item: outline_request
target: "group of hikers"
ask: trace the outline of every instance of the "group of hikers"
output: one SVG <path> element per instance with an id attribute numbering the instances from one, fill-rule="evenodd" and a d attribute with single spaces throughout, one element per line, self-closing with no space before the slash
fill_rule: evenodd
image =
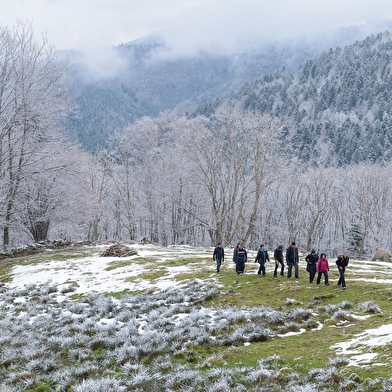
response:
<path id="1" fill-rule="evenodd" d="M 313 249 L 305 258 L 306 264 L 306 270 L 309 274 L 309 283 L 313 283 L 315 277 L 317 273 L 316 283 L 320 284 L 323 275 L 325 285 L 329 285 L 328 271 L 330 270 L 328 260 L 325 253 L 318 255 L 314 249 Z M 299 279 L 299 252 L 295 242 L 292 242 L 286 250 L 287 278 L 291 278 L 293 270 L 295 278 Z M 236 266 L 236 274 L 243 275 L 245 268 L 245 264 L 247 261 L 247 252 L 241 243 L 238 243 L 233 252 L 233 261 Z M 336 263 L 339 273 L 338 286 L 346 290 L 345 271 L 349 262 L 349 257 L 346 251 L 344 254 L 337 257 Z M 267 249 L 261 244 L 254 261 L 260 265 L 256 274 L 266 276 L 266 262 L 270 261 Z M 274 260 L 275 264 L 274 271 L 274 278 L 278 278 L 278 271 L 280 267 L 280 275 L 284 277 L 284 271 L 285 267 L 284 263 L 283 246 L 279 245 L 274 251 Z M 221 264 L 224 260 L 224 249 L 221 243 L 218 243 L 213 252 L 213 259 L 216 263 L 217 273 L 220 273 Z"/>

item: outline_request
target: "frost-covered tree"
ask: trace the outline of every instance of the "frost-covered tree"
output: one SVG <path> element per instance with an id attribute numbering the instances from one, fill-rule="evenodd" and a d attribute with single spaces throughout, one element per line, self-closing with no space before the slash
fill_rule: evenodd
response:
<path id="1" fill-rule="evenodd" d="M 316 169 L 309 168 L 306 176 L 301 176 L 301 181 L 300 185 L 305 193 L 305 198 L 303 208 L 305 211 L 305 217 L 303 222 L 303 226 L 306 243 L 306 249 L 309 253 L 311 248 L 322 241 L 323 228 L 332 218 L 331 211 L 336 199 L 335 196 L 337 189 L 335 183 L 337 170 L 334 168 L 327 168 L 320 166 Z"/>
<path id="2" fill-rule="evenodd" d="M 15 221 L 15 204 L 17 196 L 23 183 L 30 175 L 33 169 L 48 151 L 44 148 L 46 140 L 53 129 L 57 129 L 60 120 L 69 110 L 68 103 L 61 84 L 62 78 L 62 72 L 56 61 L 56 52 L 44 36 L 41 41 L 36 41 L 31 24 L 19 20 L 12 29 L 0 27 L 0 158 L 0 172 L 2 215 L 3 247 L 7 249 L 10 244 L 10 230 Z"/>
<path id="3" fill-rule="evenodd" d="M 348 168 L 350 175 L 350 181 L 346 187 L 350 192 L 350 199 L 349 210 L 351 215 L 350 228 L 350 245 L 354 247 L 360 258 L 366 253 L 366 249 L 369 241 L 379 245 L 382 235 L 382 228 L 387 232 L 391 231 L 384 225 L 385 221 L 390 221 L 391 213 L 389 202 L 391 195 L 390 191 L 391 187 L 389 176 L 389 166 L 384 167 L 380 165 L 370 165 L 362 164 Z"/>
<path id="4" fill-rule="evenodd" d="M 124 237 L 134 240 L 141 236 L 166 245 L 174 242 L 182 242 L 186 231 L 190 231 L 190 226 L 184 221 L 184 217 L 174 200 L 184 197 L 187 203 L 191 202 L 193 195 L 183 195 L 187 187 L 182 181 L 183 160 L 175 155 L 175 135 L 178 129 L 182 129 L 186 119 L 172 112 L 161 113 L 157 118 L 143 118 L 128 126 L 113 137 L 111 153 L 113 164 L 113 173 L 112 177 L 114 185 L 112 192 L 112 202 L 116 203 L 118 212 L 116 222 L 119 228 L 116 232 L 123 233 Z"/>
<path id="5" fill-rule="evenodd" d="M 184 168 L 188 174 L 187 180 L 192 184 L 200 202 L 198 210 L 192 211 L 182 206 L 208 233 L 212 243 L 222 242 L 231 243 L 237 239 L 247 243 L 252 233 L 257 232 L 256 221 L 261 208 L 265 207 L 267 202 L 266 197 L 269 188 L 278 178 L 277 173 L 286 163 L 278 143 L 281 131 L 280 123 L 271 117 L 248 111 L 239 110 L 226 104 L 220 108 L 211 119 L 197 118 L 188 122 L 185 129 L 181 129 L 178 135 L 177 153 L 183 158 Z"/>
<path id="6" fill-rule="evenodd" d="M 25 229 L 34 242 L 47 241 L 51 232 L 55 238 L 66 239 L 72 239 L 85 238 L 86 227 L 93 213 L 93 199 L 86 179 L 92 168 L 92 158 L 75 146 L 64 140 L 59 136 L 51 143 L 47 142 L 45 148 L 41 150 L 43 159 L 35 164 L 29 176 L 21 183 L 15 204 L 15 216 Z"/>
<path id="7" fill-rule="evenodd" d="M 98 241 L 104 239 L 108 239 L 110 222 L 114 220 L 113 214 L 111 214 L 109 206 L 112 199 L 112 195 L 111 190 L 113 186 L 112 176 L 113 176 L 112 160 L 103 152 L 94 158 L 90 170 L 86 177 L 89 190 L 89 192 L 92 196 L 92 204 L 93 206 L 91 218 L 88 225 L 88 230 L 86 234 L 87 239 L 91 241 Z"/>

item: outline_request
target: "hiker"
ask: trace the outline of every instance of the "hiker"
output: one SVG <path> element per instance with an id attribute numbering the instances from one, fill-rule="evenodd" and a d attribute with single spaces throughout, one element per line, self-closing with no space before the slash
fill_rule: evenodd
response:
<path id="1" fill-rule="evenodd" d="M 257 274 L 261 275 L 266 276 L 266 274 L 265 265 L 266 261 L 270 261 L 267 249 L 266 250 L 263 244 L 261 244 L 259 249 L 257 255 L 254 261 L 259 263 L 259 268 Z"/>
<path id="2" fill-rule="evenodd" d="M 316 268 L 316 272 L 318 272 L 317 283 L 318 284 L 320 284 L 321 276 L 324 275 L 325 283 L 325 285 L 329 285 L 328 279 L 328 275 L 329 267 L 328 261 L 325 253 L 321 253 L 320 258 L 317 263 Z"/>
<path id="3" fill-rule="evenodd" d="M 274 277 L 276 280 L 277 276 L 277 271 L 280 264 L 281 266 L 281 270 L 280 275 L 283 276 L 284 276 L 284 266 L 283 251 L 283 247 L 284 246 L 280 245 L 274 250 L 274 258 L 275 262 Z"/>
<path id="4" fill-rule="evenodd" d="M 292 269 L 294 266 L 295 272 L 295 278 L 299 278 L 299 264 L 298 266 L 299 260 L 298 249 L 295 242 L 293 241 L 286 251 L 286 262 L 288 266 L 288 272 L 287 277 L 291 279 L 292 273 Z"/>
<path id="5" fill-rule="evenodd" d="M 305 259 L 305 260 L 307 263 L 306 269 L 309 274 L 309 283 L 313 283 L 314 278 L 316 273 L 316 265 L 318 261 L 319 256 L 318 255 L 314 249 L 312 249 L 310 254 L 307 255 Z"/>
<path id="6" fill-rule="evenodd" d="M 220 270 L 221 264 L 224 260 L 224 248 L 223 248 L 221 243 L 218 243 L 214 250 L 213 255 L 213 260 L 216 261 L 216 265 L 217 273 L 220 273 Z"/>
<path id="7" fill-rule="evenodd" d="M 247 260 L 247 252 L 240 242 L 239 244 L 238 242 L 236 249 L 235 247 L 233 255 L 233 260 L 236 264 L 236 273 L 241 276 L 244 272 L 245 266 L 245 264 Z"/>
<path id="8" fill-rule="evenodd" d="M 347 253 L 346 252 L 342 255 L 337 257 L 339 258 L 336 260 L 336 264 L 338 268 L 340 276 L 338 282 L 338 287 L 342 287 L 344 291 L 346 289 L 346 285 L 345 278 L 344 274 L 349 262 L 349 258 Z"/>

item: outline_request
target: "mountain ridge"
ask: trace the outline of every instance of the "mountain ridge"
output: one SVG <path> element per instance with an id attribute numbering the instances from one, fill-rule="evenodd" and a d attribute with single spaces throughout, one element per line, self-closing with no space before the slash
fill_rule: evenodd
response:
<path id="1" fill-rule="evenodd" d="M 200 51 L 197 55 L 173 55 L 163 35 L 158 32 L 113 48 L 113 52 L 105 61 L 120 64 L 118 70 L 106 77 L 93 76 L 83 66 L 83 56 L 74 54 L 68 58 L 71 99 L 76 103 L 77 111 L 65 121 L 66 131 L 75 139 L 79 140 L 85 151 L 96 152 L 107 147 L 112 134 L 143 117 L 154 117 L 167 110 L 173 110 L 183 115 L 207 114 L 223 100 L 242 99 L 244 108 L 265 111 L 282 119 L 293 148 L 292 153 L 306 161 L 320 149 L 341 155 L 341 149 L 335 148 L 341 138 L 351 139 L 353 133 L 359 133 L 361 137 L 374 139 L 371 144 L 371 161 L 378 162 L 391 159 L 390 142 L 385 130 L 389 125 L 389 117 L 380 122 L 382 116 L 376 107 L 389 106 L 388 101 L 382 100 L 380 91 L 371 93 L 384 103 L 372 107 L 373 118 L 363 119 L 365 109 L 347 112 L 352 105 L 363 105 L 365 101 L 357 98 L 362 92 L 348 88 L 347 83 L 327 72 L 321 62 L 327 63 L 331 70 L 335 69 L 332 61 L 341 61 L 341 52 L 346 56 L 355 56 L 349 49 L 353 44 L 355 49 L 363 51 L 373 38 L 355 39 L 364 35 L 367 30 L 363 27 L 354 26 L 340 31 L 334 36 L 306 41 L 289 41 L 270 43 L 247 42 L 238 51 L 227 54 Z M 354 155 L 353 159 L 333 158 L 334 163 L 343 164 L 369 159 L 363 154 L 359 154 L 358 146 L 350 147 L 347 140 L 343 140 L 343 149 Z M 384 38 L 386 47 L 379 49 L 385 53 L 390 40 L 384 33 L 379 33 Z M 384 57 L 382 68 L 376 72 L 383 74 L 388 67 Z M 351 43 L 332 49 L 332 44 Z M 374 133 L 383 135 L 383 139 L 371 137 Z M 390 88 L 378 83 L 376 89 Z M 356 70 L 353 62 L 350 66 L 354 75 Z M 355 80 L 356 86 L 360 88 L 360 80 Z M 321 78 L 329 82 L 321 85 Z"/>
<path id="2" fill-rule="evenodd" d="M 195 113 L 209 116 L 221 104 L 226 101 L 234 106 L 239 105 L 244 109 L 255 111 L 276 116 L 281 120 L 286 131 L 287 143 L 293 154 L 310 163 L 317 163 L 318 152 L 322 151 L 331 156 L 333 162 L 340 165 L 368 161 L 380 163 L 392 159 L 392 138 L 388 131 L 392 125 L 391 89 L 392 85 L 392 35 L 389 31 L 370 36 L 364 40 L 342 48 L 331 49 L 314 60 L 309 60 L 302 64 L 294 75 L 284 70 L 278 71 L 245 85 L 241 89 L 214 103 L 201 106 Z M 367 141 L 365 150 L 362 144 Z"/>
<path id="3" fill-rule="evenodd" d="M 211 51 L 199 52 L 194 55 L 174 55 L 160 32 L 115 47 L 104 63 L 110 69 L 111 63 L 122 63 L 118 70 L 108 77 L 100 78 L 85 70 L 83 55 L 64 56 L 70 71 L 70 93 L 78 108 L 78 113 L 69 119 L 66 125 L 68 132 L 75 138 L 79 139 L 86 150 L 97 151 L 107 146 L 107 142 L 113 132 L 144 116 L 157 116 L 161 111 L 174 110 L 183 115 L 195 111 L 199 106 L 221 98 L 264 76 L 283 69 L 295 73 L 300 65 L 320 55 L 332 45 L 342 42 L 350 42 L 362 34 L 358 26 L 340 31 L 336 36 L 325 38 L 324 42 L 319 38 L 298 41 L 254 42 L 243 43 L 237 51 L 225 54 Z"/>

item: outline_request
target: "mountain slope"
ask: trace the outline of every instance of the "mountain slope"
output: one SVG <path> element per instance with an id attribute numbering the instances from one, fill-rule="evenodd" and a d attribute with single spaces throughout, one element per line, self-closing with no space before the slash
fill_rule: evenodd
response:
<path id="1" fill-rule="evenodd" d="M 104 64 L 108 69 L 119 60 L 123 65 L 121 70 L 108 77 L 100 78 L 97 72 L 84 70 L 83 56 L 65 52 L 63 56 L 69 64 L 71 85 L 71 95 L 78 108 L 77 115 L 69 119 L 67 128 L 71 135 L 79 139 L 85 148 L 91 151 L 99 150 L 106 145 L 108 136 L 116 129 L 122 128 L 127 124 L 143 116 L 155 116 L 164 110 L 173 109 L 183 114 L 194 111 L 198 106 L 222 97 L 263 76 L 284 68 L 290 72 L 295 72 L 300 64 L 315 58 L 330 47 L 352 41 L 364 33 L 356 29 L 347 29 L 330 38 L 268 43 L 243 43 L 238 50 L 228 53 L 222 53 L 210 51 L 193 54 L 174 54 L 158 33 L 117 47 Z"/>
<path id="2" fill-rule="evenodd" d="M 392 35 L 388 32 L 384 32 L 343 48 L 332 49 L 315 60 L 307 60 L 294 75 L 283 71 L 273 73 L 245 86 L 225 99 L 199 108 L 195 113 L 209 115 L 222 101 L 230 101 L 233 105 L 241 104 L 244 109 L 256 110 L 280 118 L 286 130 L 286 144 L 293 154 L 305 161 L 331 160 L 340 165 L 365 161 L 380 162 L 389 161 L 392 157 L 392 136 L 389 130 L 392 125 L 392 75 L 391 71 L 392 49 Z"/>

